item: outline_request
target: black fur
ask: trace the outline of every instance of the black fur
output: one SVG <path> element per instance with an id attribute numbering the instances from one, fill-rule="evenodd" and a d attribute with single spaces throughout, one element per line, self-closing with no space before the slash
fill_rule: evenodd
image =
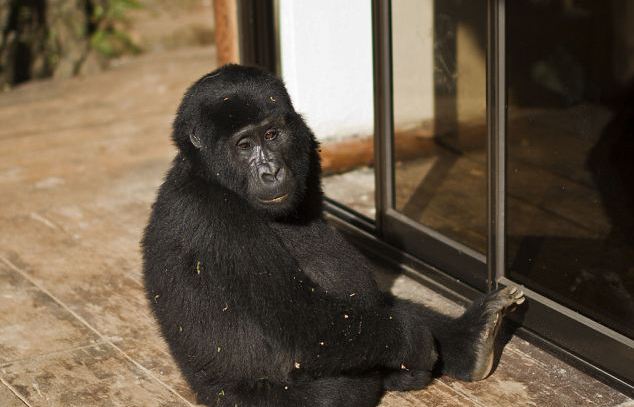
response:
<path id="1" fill-rule="evenodd" d="M 281 81 L 266 72 L 230 64 L 203 77 L 186 92 L 174 124 L 173 138 L 179 150 L 160 190 L 142 241 L 146 293 L 173 356 L 201 402 L 213 406 L 376 406 L 384 389 L 414 389 L 426 386 L 437 363 L 436 341 L 444 335 L 431 335 L 428 312 L 421 307 L 380 292 L 371 276 L 372 265 L 321 218 L 320 168 L 315 138 L 295 110 Z M 282 128 L 275 155 L 286 164 L 292 189 L 282 205 L 259 205 L 249 184 L 254 169 L 236 158 L 234 133 L 272 117 L 281 118 Z M 470 353 L 474 339 L 461 334 L 460 329 L 475 331 L 477 317 L 449 328 L 453 358 L 464 364 L 461 355 Z"/>

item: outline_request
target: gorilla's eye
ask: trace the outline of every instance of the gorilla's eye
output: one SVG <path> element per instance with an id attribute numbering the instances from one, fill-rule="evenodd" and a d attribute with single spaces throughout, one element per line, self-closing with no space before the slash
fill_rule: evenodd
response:
<path id="1" fill-rule="evenodd" d="M 272 140 L 276 138 L 278 134 L 278 131 L 275 129 L 269 129 L 265 132 L 264 136 L 265 140 Z"/>
<path id="2" fill-rule="evenodd" d="M 246 150 L 250 148 L 251 148 L 251 143 L 250 141 L 246 139 L 241 139 L 237 144 L 237 146 L 239 149 Z"/>

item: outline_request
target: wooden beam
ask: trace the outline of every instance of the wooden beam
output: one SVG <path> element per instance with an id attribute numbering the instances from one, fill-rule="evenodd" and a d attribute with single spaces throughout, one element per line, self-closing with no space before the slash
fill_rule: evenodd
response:
<path id="1" fill-rule="evenodd" d="M 372 166 L 374 162 L 374 144 L 372 135 L 352 139 L 337 141 L 327 141 L 322 143 L 320 151 L 322 170 L 325 175 L 346 172 L 362 166 Z M 396 131 L 395 136 L 395 157 L 397 161 L 404 161 L 434 155 L 439 147 L 439 140 L 435 138 L 432 130 L 422 128 L 404 131 Z M 458 132 L 459 136 L 450 142 L 456 150 L 465 151 L 484 148 L 486 141 L 486 127 L 481 124 L 471 124 L 461 125 Z"/>
<path id="2" fill-rule="evenodd" d="M 215 27 L 215 39 L 217 50 L 217 58 L 219 66 L 229 63 L 239 63 L 239 48 L 238 35 L 237 12 L 237 0 L 213 0 Z"/>

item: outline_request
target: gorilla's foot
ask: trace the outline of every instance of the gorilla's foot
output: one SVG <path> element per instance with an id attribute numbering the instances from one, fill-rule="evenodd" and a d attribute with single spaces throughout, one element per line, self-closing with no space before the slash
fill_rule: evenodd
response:
<path id="1" fill-rule="evenodd" d="M 476 381 L 486 378 L 491 372 L 494 362 L 494 348 L 499 329 L 502 323 L 502 318 L 505 313 L 512 310 L 517 305 L 522 304 L 525 300 L 524 293 L 516 287 L 510 286 L 499 290 L 489 293 L 476 305 L 479 309 L 480 315 L 481 331 L 474 347 L 475 354 L 474 363 L 469 380 Z M 474 311 L 473 307 L 470 311 Z"/>

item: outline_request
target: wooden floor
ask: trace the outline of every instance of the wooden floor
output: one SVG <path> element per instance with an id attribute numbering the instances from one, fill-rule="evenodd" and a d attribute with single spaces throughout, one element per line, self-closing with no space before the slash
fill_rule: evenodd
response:
<path id="1" fill-rule="evenodd" d="M 177 370 L 149 312 L 142 290 L 139 240 L 156 190 L 174 152 L 168 139 L 169 129 L 177 103 L 186 86 L 214 66 L 213 49 L 199 48 L 141 57 L 92 78 L 36 83 L 0 96 L 0 406 L 184 406 L 194 404 L 194 397 Z M 634 401 L 516 337 L 505 350 L 496 373 L 480 383 L 464 383 L 442 378 L 420 392 L 387 394 L 382 406 L 634 406 Z M 399 295 L 421 301 L 449 312 L 460 312 L 460 308 L 409 278 L 378 274 L 381 284 Z"/>

